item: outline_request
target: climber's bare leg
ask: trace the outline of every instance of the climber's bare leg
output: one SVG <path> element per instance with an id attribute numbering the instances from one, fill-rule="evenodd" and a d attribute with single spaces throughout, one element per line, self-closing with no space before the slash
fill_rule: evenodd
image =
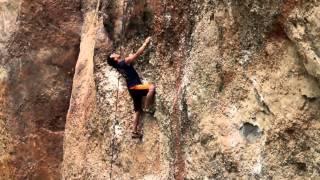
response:
<path id="1" fill-rule="evenodd" d="M 149 87 L 149 88 L 148 92 L 146 96 L 145 103 L 144 107 L 147 108 L 149 108 L 153 102 L 155 91 L 155 87 L 152 83 Z"/>
<path id="2" fill-rule="evenodd" d="M 138 131 L 139 121 L 140 123 L 141 112 L 143 111 L 136 111 L 134 116 L 133 129 L 134 134 L 135 133 L 140 133 Z"/>
<path id="3" fill-rule="evenodd" d="M 141 126 L 140 128 L 141 121 L 140 123 L 142 111 L 140 110 L 141 111 L 136 111 L 135 114 L 133 127 L 132 138 L 137 138 L 141 139 L 143 136 L 141 132 Z"/>

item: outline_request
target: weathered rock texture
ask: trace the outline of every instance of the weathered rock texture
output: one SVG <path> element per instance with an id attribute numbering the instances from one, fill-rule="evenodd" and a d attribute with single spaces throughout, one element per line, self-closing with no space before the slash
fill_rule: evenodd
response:
<path id="1" fill-rule="evenodd" d="M 0 116 L 1 141 L 0 150 L 0 178 L 9 179 L 60 179 L 60 172 L 63 155 L 63 138 L 66 115 L 68 110 L 72 84 L 73 71 L 79 50 L 80 34 L 82 19 L 80 9 L 80 1 L 32 0 L 1 0 L 0 5 L 0 36 L 1 40 L 0 45 L 1 49 L 0 54 L 0 77 L 1 81 L 0 94 L 1 109 Z"/>
<path id="2" fill-rule="evenodd" d="M 78 178 L 85 177 L 84 171 L 86 156 L 88 151 L 87 146 L 88 139 L 87 138 L 87 134 L 86 121 L 93 119 L 95 104 L 95 85 L 93 73 L 93 60 L 97 26 L 98 21 L 97 20 L 98 15 L 97 12 L 99 6 L 98 4 L 96 9 L 90 9 L 85 15 L 82 31 L 82 35 L 79 55 L 74 76 L 72 95 L 68 114 L 65 134 L 64 149 L 67 149 L 64 153 L 64 173 L 63 179 L 70 179 L 76 177 Z M 85 7 L 94 5 L 94 1 L 86 3 Z M 75 132 L 74 129 L 78 129 Z"/>
<path id="3" fill-rule="evenodd" d="M 320 13 L 320 2 L 316 0 L 276 0 L 272 1 L 254 0 L 227 0 L 155 1 L 151 0 L 129 1 L 127 14 L 123 14 L 124 1 L 91 0 L 67 1 L 21 0 L 21 2 L 0 1 L 3 14 L 2 22 L 11 21 L 4 27 L 12 31 L 1 32 L 0 100 L 1 104 L 0 175 L 9 179 L 175 179 L 301 179 L 320 178 L 320 110 Z M 122 43 L 127 55 L 138 48 L 149 34 L 154 41 L 135 66 L 144 80 L 157 84 L 157 89 L 154 115 L 147 114 L 143 116 L 144 137 L 142 141 L 131 139 L 132 103 L 122 77 L 118 83 L 119 74 L 105 63 L 106 55 L 114 49 L 119 51 Z M 125 37 L 120 42 L 122 22 L 125 22 Z M 71 98 L 72 70 L 75 66 Z M 65 133 L 63 127 L 67 118 Z"/>

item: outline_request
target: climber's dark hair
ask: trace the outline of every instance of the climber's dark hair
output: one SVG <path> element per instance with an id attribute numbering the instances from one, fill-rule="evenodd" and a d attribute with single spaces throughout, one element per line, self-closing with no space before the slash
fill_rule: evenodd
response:
<path id="1" fill-rule="evenodd" d="M 115 58 L 109 57 L 113 54 L 111 52 L 109 55 L 108 53 L 107 59 L 107 63 L 114 68 L 116 68 L 117 62 L 113 59 Z"/>

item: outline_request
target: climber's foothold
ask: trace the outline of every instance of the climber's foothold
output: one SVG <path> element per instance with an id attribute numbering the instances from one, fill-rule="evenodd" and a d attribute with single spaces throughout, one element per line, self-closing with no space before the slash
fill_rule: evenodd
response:
<path id="1" fill-rule="evenodd" d="M 142 139 L 143 138 L 143 134 L 136 132 L 132 132 L 132 138 L 135 139 Z"/>
<path id="2" fill-rule="evenodd" d="M 154 109 L 156 108 L 147 108 L 143 109 L 143 112 L 147 114 L 149 114 L 153 116 L 154 115 L 156 110 Z"/>

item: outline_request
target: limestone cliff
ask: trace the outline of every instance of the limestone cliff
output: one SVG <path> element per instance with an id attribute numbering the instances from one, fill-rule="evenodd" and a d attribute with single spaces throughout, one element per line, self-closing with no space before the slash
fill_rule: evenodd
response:
<path id="1" fill-rule="evenodd" d="M 68 109 L 72 85 L 73 72 L 79 51 L 80 34 L 82 18 L 80 9 L 81 5 L 80 1 L 62 1 L 48 0 L 44 1 L 38 0 L 0 0 L 0 7 L 0 77 L 1 81 L 0 94 L 0 127 L 1 131 L 0 146 L 0 179 L 59 179 L 63 152 L 63 139 L 65 122 Z"/>
<path id="2" fill-rule="evenodd" d="M 320 2 L 316 0 L 276 0 L 272 1 L 252 0 L 219 0 L 162 1 L 148 0 L 135 1 L 105 0 L 18 0 L 0 0 L 0 146 L 0 176 L 4 179 L 249 179 L 320 179 L 320 97 Z M 126 55 L 136 50 L 147 36 L 152 36 L 153 42 L 134 66 L 145 80 L 157 84 L 155 114 L 144 114 L 143 119 L 144 138 L 140 141 L 130 139 L 133 113 L 132 103 L 122 77 L 118 80 L 119 74 L 106 63 L 106 55 L 114 49 L 119 52 L 122 43 Z M 121 27 L 125 27 L 123 42 L 121 42 Z"/>

